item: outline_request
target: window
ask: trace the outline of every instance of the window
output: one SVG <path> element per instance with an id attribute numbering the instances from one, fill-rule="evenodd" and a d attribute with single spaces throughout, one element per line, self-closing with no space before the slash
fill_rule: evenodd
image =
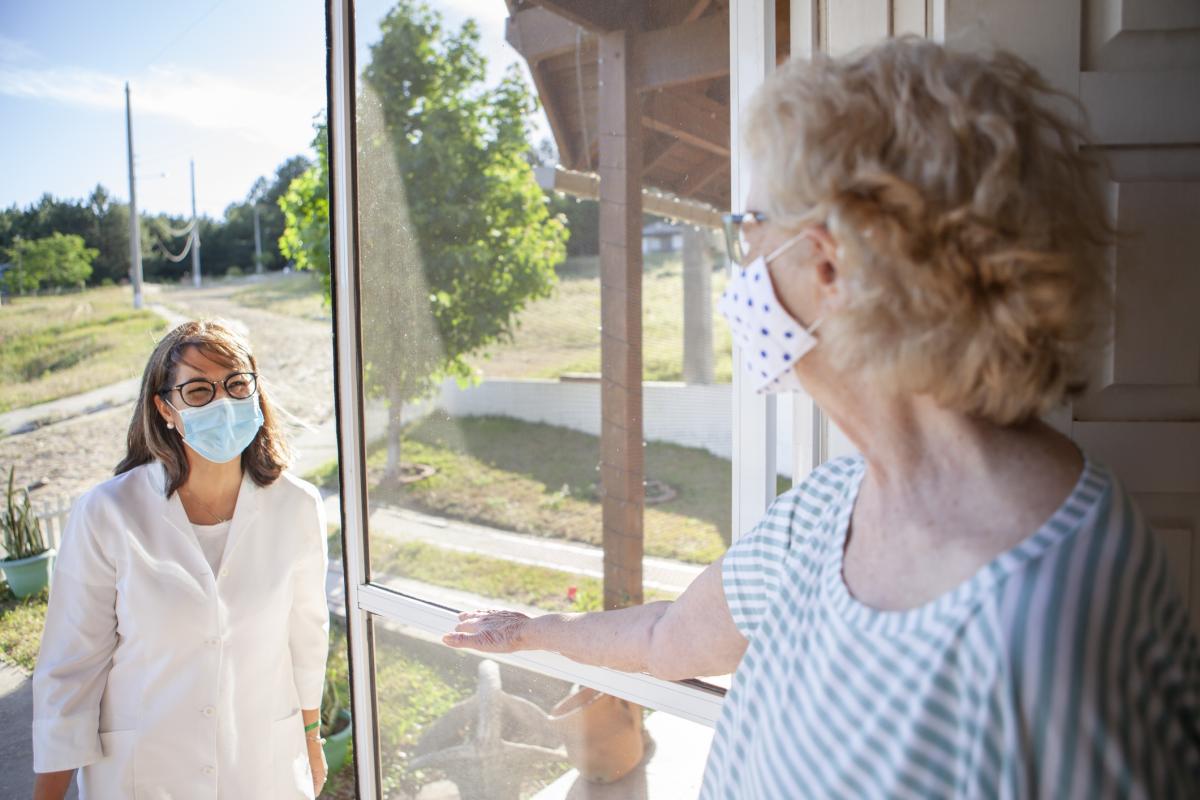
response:
<path id="1" fill-rule="evenodd" d="M 471 782 L 482 767 L 431 756 L 486 732 L 452 723 L 475 718 L 499 690 L 551 717 L 550 726 L 508 724 L 505 736 L 557 752 L 531 764 L 505 763 L 491 778 L 524 797 L 559 797 L 590 768 L 586 742 L 599 735 L 598 723 L 559 720 L 590 700 L 628 712 L 627 741 L 656 742 L 630 780 L 643 782 L 646 797 L 671 797 L 699 782 L 726 675 L 682 684 L 583 666 L 546 652 L 489 658 L 439 644 L 460 609 L 503 606 L 529 612 L 600 609 L 677 596 L 790 482 L 791 446 L 775 444 L 775 405 L 736 383 L 729 334 L 714 310 L 728 273 L 717 229 L 739 188 L 730 114 L 772 60 L 748 47 L 731 61 L 729 8 L 723 3 L 649 3 L 639 32 L 601 7 L 576 13 L 574 2 L 513 10 L 499 3 L 471 6 L 474 22 L 452 8 L 358 2 L 331 6 L 331 201 L 347 571 L 360 784 L 364 796 L 401 797 L 437 780 Z M 761 4 L 743 10 L 742 33 L 765 24 Z"/>

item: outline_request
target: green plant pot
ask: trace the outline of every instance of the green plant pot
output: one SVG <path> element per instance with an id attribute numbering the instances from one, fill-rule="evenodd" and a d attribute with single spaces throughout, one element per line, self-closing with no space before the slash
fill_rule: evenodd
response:
<path id="1" fill-rule="evenodd" d="M 0 565 L 11 590 L 16 597 L 23 598 L 37 593 L 50 584 L 51 570 L 56 551 L 52 548 L 42 553 L 22 559 L 0 561 Z"/>
<path id="2" fill-rule="evenodd" d="M 345 764 L 351 743 L 353 734 L 352 718 L 349 710 L 343 709 L 338 712 L 337 720 L 345 720 L 345 726 L 340 730 L 327 736 L 323 748 L 327 764 L 328 773 L 331 775 L 337 772 Z"/>

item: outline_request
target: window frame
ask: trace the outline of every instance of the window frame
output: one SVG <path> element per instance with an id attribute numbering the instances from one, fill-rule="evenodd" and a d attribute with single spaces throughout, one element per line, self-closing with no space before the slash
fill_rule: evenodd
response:
<path id="1" fill-rule="evenodd" d="M 452 609 L 372 583 L 370 573 L 358 246 L 355 105 L 357 95 L 354 0 L 326 0 L 330 222 L 336 407 L 341 495 L 341 522 L 358 797 L 370 800 L 380 797 L 381 762 L 377 729 L 373 624 L 375 617 L 439 635 L 452 627 L 457 617 Z M 775 495 L 776 399 L 759 395 L 735 367 L 732 391 L 733 421 L 732 517 L 735 540 L 760 519 Z M 639 704 L 713 727 L 719 715 L 724 694 L 696 681 L 675 682 L 579 664 L 551 652 L 526 652 L 492 658 L 544 675 L 586 685 Z M 747 175 L 739 128 L 740 110 L 775 65 L 775 0 L 732 0 L 730 4 L 730 41 L 731 141 L 737 143 L 731 154 L 732 196 L 737 203 L 744 199 Z M 811 436 L 815 422 L 796 426 L 794 448 L 813 453 Z M 793 414 L 819 418 L 819 413 L 798 400 Z M 797 473 L 813 462 L 797 458 Z M 793 12 L 802 0 L 779 0 L 793 3 Z M 735 348 L 734 361 L 740 364 L 740 354 Z"/>

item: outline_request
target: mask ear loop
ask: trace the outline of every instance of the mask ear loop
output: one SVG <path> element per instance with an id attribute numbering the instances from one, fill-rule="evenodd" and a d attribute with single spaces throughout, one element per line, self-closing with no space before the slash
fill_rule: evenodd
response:
<path id="1" fill-rule="evenodd" d="M 779 256 L 796 245 L 800 241 L 810 235 L 806 230 L 794 236 L 778 247 L 764 258 L 764 262 L 769 264 Z"/>
<path id="2" fill-rule="evenodd" d="M 764 264 L 768 264 L 780 255 L 795 246 L 799 241 L 810 236 L 809 232 L 805 231 L 798 234 L 785 242 L 764 258 Z M 808 334 L 812 334 L 820 325 L 824 318 L 820 317 L 809 326 L 805 327 L 801 324 L 802 329 Z"/>

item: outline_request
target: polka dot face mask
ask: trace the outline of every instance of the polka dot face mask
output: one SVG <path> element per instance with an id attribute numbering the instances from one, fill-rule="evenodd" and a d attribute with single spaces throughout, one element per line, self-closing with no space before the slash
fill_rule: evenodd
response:
<path id="1" fill-rule="evenodd" d="M 718 309 L 730 325 L 735 344 L 741 349 L 746 371 L 759 394 L 803 390 L 793 368 L 796 362 L 819 343 L 813 333 L 820 323 L 820 319 L 806 328 L 786 311 L 775 294 L 767 265 L 806 236 L 801 234 L 786 242 L 766 257 L 759 256 L 744 268 L 735 267 L 731 280 L 718 303 Z"/>

